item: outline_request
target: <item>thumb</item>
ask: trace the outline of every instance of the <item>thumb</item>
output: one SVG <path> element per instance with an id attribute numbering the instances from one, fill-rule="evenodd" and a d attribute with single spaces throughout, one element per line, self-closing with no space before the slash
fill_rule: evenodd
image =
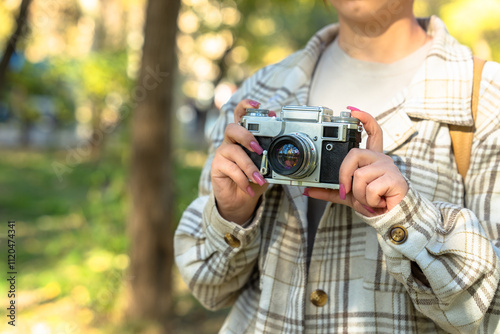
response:
<path id="1" fill-rule="evenodd" d="M 360 110 L 354 107 L 349 106 L 347 107 L 351 112 L 352 116 L 359 119 L 368 135 L 367 144 L 367 149 L 369 149 L 378 152 L 383 153 L 383 133 L 382 129 L 378 124 L 374 117 L 368 113 Z"/>

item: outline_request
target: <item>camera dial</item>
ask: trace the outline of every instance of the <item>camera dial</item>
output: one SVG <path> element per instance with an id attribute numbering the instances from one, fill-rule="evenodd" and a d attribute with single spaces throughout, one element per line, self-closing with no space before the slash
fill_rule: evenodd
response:
<path id="1" fill-rule="evenodd" d="M 269 114 L 269 110 L 265 109 L 259 109 L 251 108 L 247 108 L 246 111 L 246 116 L 259 117 L 267 117 Z"/>

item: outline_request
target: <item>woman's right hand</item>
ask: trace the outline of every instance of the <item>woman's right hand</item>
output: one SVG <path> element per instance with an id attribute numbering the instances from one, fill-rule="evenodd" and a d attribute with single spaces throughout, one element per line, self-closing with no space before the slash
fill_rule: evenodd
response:
<path id="1" fill-rule="evenodd" d="M 224 140 L 215 153 L 211 168 L 211 181 L 219 213 L 225 219 L 241 225 L 251 218 L 260 197 L 267 188 L 268 184 L 259 172 L 257 167 L 239 144 L 240 144 L 249 150 L 261 155 L 263 150 L 259 145 L 254 136 L 246 129 L 238 124 L 242 116 L 246 114 L 246 108 L 259 108 L 259 103 L 248 99 L 240 102 L 236 107 L 234 111 L 234 117 L 235 123 L 228 124 L 225 130 Z"/>

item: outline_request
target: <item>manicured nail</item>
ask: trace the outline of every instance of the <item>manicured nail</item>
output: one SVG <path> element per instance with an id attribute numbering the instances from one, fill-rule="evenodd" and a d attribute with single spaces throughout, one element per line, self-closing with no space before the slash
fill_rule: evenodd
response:
<path id="1" fill-rule="evenodd" d="M 248 102 L 252 107 L 257 108 L 260 106 L 260 103 L 256 101 L 252 100 L 249 100 Z"/>
<path id="2" fill-rule="evenodd" d="M 261 186 L 265 184 L 266 182 L 266 181 L 263 177 L 259 172 L 255 172 L 251 175 L 253 175 L 254 181 L 260 185 Z"/>
<path id="3" fill-rule="evenodd" d="M 305 196 L 309 197 L 309 188 L 305 188 L 303 194 Z"/>
<path id="4" fill-rule="evenodd" d="M 255 195 L 255 192 L 253 190 L 251 186 L 248 186 L 246 189 L 247 193 L 252 197 L 256 196 Z"/>
<path id="5" fill-rule="evenodd" d="M 263 149 L 261 147 L 257 142 L 253 141 L 251 141 L 250 144 L 250 146 L 254 152 L 260 155 L 263 153 Z"/>
<path id="6" fill-rule="evenodd" d="M 348 109 L 352 111 L 361 111 L 361 110 L 355 107 L 349 106 L 347 106 L 347 110 Z"/>
<path id="7" fill-rule="evenodd" d="M 269 117 L 276 117 L 277 116 L 275 111 L 269 111 L 268 114 Z"/>
<path id="8" fill-rule="evenodd" d="M 341 200 L 345 200 L 346 198 L 346 193 L 345 186 L 342 184 L 340 184 L 339 187 L 339 196 Z"/>
<path id="9" fill-rule="evenodd" d="M 362 205 L 365 209 L 371 213 L 375 213 L 375 212 L 371 207 L 364 205 Z"/>

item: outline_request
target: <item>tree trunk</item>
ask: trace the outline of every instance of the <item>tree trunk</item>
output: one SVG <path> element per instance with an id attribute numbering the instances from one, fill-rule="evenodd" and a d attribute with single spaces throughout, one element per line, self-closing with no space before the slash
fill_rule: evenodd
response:
<path id="1" fill-rule="evenodd" d="M 1 92 L 5 83 L 5 75 L 7 71 L 8 65 L 12 56 L 15 51 L 17 43 L 20 38 L 24 32 L 27 24 L 28 9 L 31 2 L 31 0 L 22 0 L 19 13 L 17 19 L 16 26 L 15 30 L 9 39 L 5 48 L 2 58 L 0 62 L 0 92 Z"/>
<path id="2" fill-rule="evenodd" d="M 164 333 L 168 332 L 169 319 L 172 309 L 173 221 L 174 206 L 171 155 L 171 142 L 170 135 L 173 95 L 173 73 L 176 67 L 175 56 L 175 37 L 177 29 L 177 17 L 180 4 L 180 0 L 149 0 L 146 13 L 145 36 L 141 70 L 138 83 L 133 95 L 137 103 L 132 125 L 133 129 L 131 190 L 132 194 L 132 213 L 130 225 L 131 249 L 131 299 L 128 309 L 130 316 L 137 319 L 159 321 L 164 329 Z"/>

